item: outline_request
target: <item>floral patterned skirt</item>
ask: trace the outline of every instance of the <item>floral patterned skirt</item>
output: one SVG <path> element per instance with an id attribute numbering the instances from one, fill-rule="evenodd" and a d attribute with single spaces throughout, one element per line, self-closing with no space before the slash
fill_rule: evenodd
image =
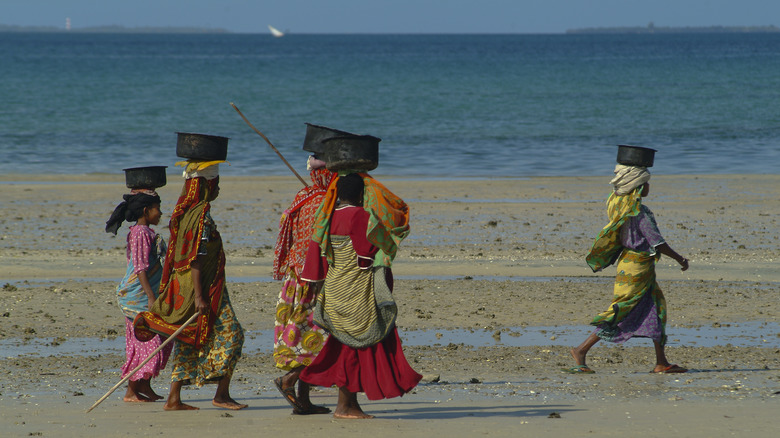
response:
<path id="1" fill-rule="evenodd" d="M 290 268 L 279 296 L 276 312 L 274 336 L 274 360 L 277 367 L 283 370 L 288 371 L 303 365 L 308 366 L 321 350 L 327 338 L 327 333 L 322 329 L 314 324 L 312 320 L 312 311 L 316 301 L 316 293 L 309 288 L 309 283 L 304 281 L 299 282 L 294 269 Z"/>
<path id="2" fill-rule="evenodd" d="M 182 342 L 176 341 L 173 353 L 173 363 L 172 381 L 184 381 L 188 384 L 195 383 L 198 387 L 208 383 L 216 383 L 224 377 L 231 377 L 242 352 L 244 337 L 244 331 L 236 317 L 228 296 L 227 290 L 224 290 L 222 298 L 222 305 L 207 343 L 200 348 L 196 348 L 192 345 Z"/>

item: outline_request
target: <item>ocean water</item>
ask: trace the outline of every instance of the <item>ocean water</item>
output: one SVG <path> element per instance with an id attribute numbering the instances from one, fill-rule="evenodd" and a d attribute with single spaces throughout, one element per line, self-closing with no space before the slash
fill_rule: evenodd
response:
<path id="1" fill-rule="evenodd" d="M 230 137 L 228 175 L 284 175 L 290 173 L 266 144 L 240 118 L 228 103 L 234 102 L 257 127 L 266 134 L 300 172 L 304 172 L 307 153 L 301 150 L 306 122 L 382 137 L 378 174 L 420 177 L 610 175 L 618 144 L 634 144 L 658 149 L 654 174 L 775 173 L 780 161 L 780 34 L 582 35 L 288 35 L 278 40 L 267 35 L 33 34 L 0 34 L 0 173 L 119 173 L 123 167 L 175 164 L 176 131 L 206 133 Z"/>

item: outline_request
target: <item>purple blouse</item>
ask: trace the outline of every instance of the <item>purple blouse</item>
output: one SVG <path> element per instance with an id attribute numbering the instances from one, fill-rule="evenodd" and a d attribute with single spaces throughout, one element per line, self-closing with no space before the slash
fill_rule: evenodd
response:
<path id="1" fill-rule="evenodd" d="M 653 214 L 647 206 L 641 204 L 638 216 L 631 217 L 621 226 L 620 233 L 621 244 L 625 247 L 637 251 L 648 252 L 653 255 L 656 253 L 656 246 L 666 243 L 658 228 Z"/>

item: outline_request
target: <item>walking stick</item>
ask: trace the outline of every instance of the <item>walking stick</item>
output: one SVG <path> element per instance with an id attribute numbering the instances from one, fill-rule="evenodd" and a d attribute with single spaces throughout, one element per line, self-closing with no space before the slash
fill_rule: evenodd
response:
<path id="1" fill-rule="evenodd" d="M 200 315 L 200 312 L 193 315 L 178 329 L 156 349 L 140 364 L 121 380 L 87 410 L 85 413 L 88 413 L 102 402 L 114 392 L 119 387 L 128 380 L 148 362 L 162 349 L 169 343 L 175 339 L 182 331 Z"/>
<path id="2" fill-rule="evenodd" d="M 229 103 L 238 113 L 242 118 L 249 126 L 251 128 L 265 140 L 268 144 L 276 153 L 280 158 L 295 175 L 303 184 L 306 188 L 308 185 L 304 179 L 300 176 L 283 156 L 280 152 L 270 141 L 265 135 L 261 132 L 250 122 L 233 102 Z"/>

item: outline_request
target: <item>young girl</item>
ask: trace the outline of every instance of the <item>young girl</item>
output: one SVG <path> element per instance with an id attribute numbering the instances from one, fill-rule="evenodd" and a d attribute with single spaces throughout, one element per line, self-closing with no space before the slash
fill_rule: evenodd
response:
<path id="1" fill-rule="evenodd" d="M 162 261 L 166 251 L 165 243 L 161 236 L 151 229 L 149 225 L 158 225 L 162 214 L 160 208 L 161 198 L 152 190 L 134 190 L 129 194 L 124 196 L 124 202 L 119 204 L 106 225 L 106 231 L 116 234 L 123 220 L 137 222 L 130 229 L 127 238 L 127 272 L 117 288 L 118 303 L 125 316 L 126 336 L 126 361 L 122 368 L 122 378 L 146 359 L 152 351 L 159 347 L 162 341 L 159 335 L 146 342 L 137 340 L 133 328 L 133 320 L 138 313 L 148 310 L 157 297 L 162 274 Z M 162 399 L 152 389 L 150 383 L 151 377 L 157 377 L 166 364 L 173 345 L 169 345 L 161 351 L 129 380 L 128 387 L 124 398 L 124 402 L 148 402 Z"/>

